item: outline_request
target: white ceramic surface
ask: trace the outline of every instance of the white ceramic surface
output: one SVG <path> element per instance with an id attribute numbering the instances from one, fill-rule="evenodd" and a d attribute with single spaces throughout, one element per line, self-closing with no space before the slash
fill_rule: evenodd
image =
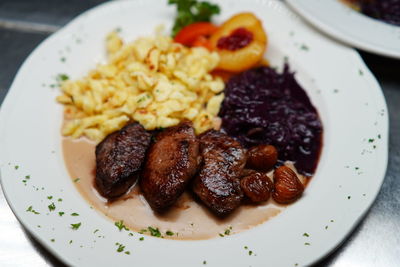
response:
<path id="1" fill-rule="evenodd" d="M 383 181 L 387 163 L 388 145 L 388 119 L 386 105 L 379 86 L 375 79 L 355 51 L 332 41 L 310 28 L 279 1 L 269 0 L 229 0 L 219 1 L 222 11 L 219 22 L 240 11 L 252 11 L 262 19 L 269 38 L 269 46 L 266 56 L 272 65 L 281 67 L 286 56 L 299 80 L 318 109 L 324 124 L 324 145 L 318 169 L 302 198 L 278 216 L 259 226 L 244 232 L 222 238 L 198 241 L 175 241 L 145 236 L 144 241 L 138 239 L 142 236 L 135 232 L 131 237 L 128 231 L 119 231 L 112 222 L 91 208 L 75 188 L 65 168 L 62 155 L 60 130 L 62 118 L 62 107 L 54 101 L 59 92 L 53 85 L 57 74 L 66 73 L 73 79 L 83 75 L 98 62 L 105 59 L 104 39 L 107 33 L 121 26 L 123 38 L 131 40 L 141 35 L 149 35 L 158 24 L 163 23 L 170 27 L 174 16 L 174 9 L 165 5 L 166 1 L 143 0 L 139 1 L 121 1 L 104 4 L 85 13 L 43 42 L 27 59 L 18 73 L 0 111 L 0 158 L 1 180 L 6 197 L 12 209 L 22 224 L 45 246 L 67 264 L 83 266 L 203 266 L 203 260 L 210 266 L 297 266 L 308 265 L 324 256 L 340 244 L 366 212 L 374 200 Z M 123 244 L 130 255 L 117 252 L 116 242 Z M 78 230 L 71 229 L 71 224 L 82 223 Z M 47 208 L 53 202 L 56 208 L 53 212 Z M 30 206 L 40 214 L 25 211 Z M 63 216 L 58 216 L 60 211 L 66 212 Z M 74 211 L 80 216 L 70 216 Z"/>
<path id="2" fill-rule="evenodd" d="M 285 0 L 289 5 L 306 20 L 314 26 L 332 37 L 356 48 L 380 55 L 400 59 L 400 26 L 392 25 L 369 17 L 353 10 L 338 0 Z"/>

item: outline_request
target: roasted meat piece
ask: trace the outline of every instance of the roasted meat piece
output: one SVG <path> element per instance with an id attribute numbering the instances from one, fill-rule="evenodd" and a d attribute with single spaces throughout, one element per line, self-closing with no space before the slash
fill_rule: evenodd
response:
<path id="1" fill-rule="evenodd" d="M 151 141 L 151 134 L 146 131 L 139 123 L 132 123 L 117 131 L 109 135 L 100 143 L 96 147 L 96 171 L 95 184 L 100 194 L 107 198 L 115 198 L 125 193 L 137 179 L 142 168 L 146 153 Z"/>
<path id="2" fill-rule="evenodd" d="M 243 190 L 244 194 L 251 202 L 256 203 L 266 201 L 270 198 L 271 193 L 273 190 L 274 186 L 272 182 L 265 172 L 263 173 L 251 170 L 247 170 L 240 181 L 241 189 Z"/>
<path id="3" fill-rule="evenodd" d="M 177 126 L 169 128 L 160 133 L 156 137 L 156 142 L 150 147 L 142 177 L 140 183 L 141 189 L 146 199 L 152 208 L 159 212 L 164 211 L 175 203 L 177 199 L 181 196 L 190 180 L 195 174 L 201 159 L 199 155 L 199 144 L 192 126 L 191 122 L 183 122 Z"/>
<path id="4" fill-rule="evenodd" d="M 203 158 L 203 162 L 200 171 L 194 180 L 193 189 L 195 193 L 213 212 L 219 216 L 224 216 L 230 213 L 239 206 L 243 197 L 243 193 L 240 187 L 240 177 L 246 162 L 246 151 L 237 141 L 223 133 L 215 130 L 211 130 L 206 132 L 199 137 L 200 141 L 200 151 Z"/>

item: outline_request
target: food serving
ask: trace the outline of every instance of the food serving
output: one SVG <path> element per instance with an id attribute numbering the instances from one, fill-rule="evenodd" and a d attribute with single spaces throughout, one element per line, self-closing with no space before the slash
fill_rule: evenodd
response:
<path id="1" fill-rule="evenodd" d="M 131 43 L 125 43 L 115 30 L 106 39 L 108 62 L 98 66 L 85 77 L 75 81 L 66 80 L 61 86 L 62 93 L 57 99 L 64 107 L 63 145 L 66 164 L 73 180 L 79 176 L 78 189 L 92 205 L 114 220 L 122 222 L 130 229 L 154 235 L 154 229 L 172 239 L 203 239 L 242 231 L 257 225 L 278 214 L 285 206 L 299 200 L 316 168 L 322 145 L 323 128 L 316 109 L 286 64 L 281 74 L 263 61 L 268 39 L 261 21 L 253 14 L 247 12 L 236 14 L 220 25 L 212 24 L 211 16 L 220 12 L 218 6 L 205 2 L 169 1 L 179 9 L 171 37 L 160 34 L 153 37 L 141 37 Z M 187 16 L 180 17 L 184 11 Z"/>
<path id="2" fill-rule="evenodd" d="M 400 26 L 400 0 L 340 0 L 355 10 L 360 12 L 368 16 L 382 21 L 391 24 L 395 25 Z"/>

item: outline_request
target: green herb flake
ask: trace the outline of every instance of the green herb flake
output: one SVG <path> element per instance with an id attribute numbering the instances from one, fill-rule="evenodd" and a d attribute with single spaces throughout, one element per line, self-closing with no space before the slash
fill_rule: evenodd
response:
<path id="1" fill-rule="evenodd" d="M 48 206 L 49 211 L 54 211 L 56 208 L 55 204 L 53 203 L 49 205 Z"/>
<path id="2" fill-rule="evenodd" d="M 127 235 L 132 236 L 133 236 L 133 233 L 130 233 Z"/>
<path id="3" fill-rule="evenodd" d="M 81 222 L 75 224 L 71 224 L 71 228 L 74 230 L 78 230 L 80 228 L 81 224 Z"/>
<path id="4" fill-rule="evenodd" d="M 325 227 L 326 231 L 328 229 L 328 225 L 326 225 Z"/>
<path id="5" fill-rule="evenodd" d="M 249 253 L 248 254 L 251 256 L 253 253 L 251 250 L 247 252 Z"/>
<path id="6" fill-rule="evenodd" d="M 119 252 L 119 253 L 124 251 L 125 247 L 123 244 L 117 243 L 116 242 L 117 247 L 118 245 L 117 252 Z"/>
<path id="7" fill-rule="evenodd" d="M 309 47 L 307 45 L 303 44 L 300 46 L 301 51 L 302 50 L 305 51 L 309 51 Z"/>
<path id="8" fill-rule="evenodd" d="M 226 235 L 230 235 L 231 230 L 230 229 L 226 229 L 224 233 Z"/>
<path id="9" fill-rule="evenodd" d="M 127 255 L 130 255 L 130 251 L 125 251 L 126 256 Z"/>
<path id="10" fill-rule="evenodd" d="M 378 139 L 381 139 L 381 134 L 378 134 Z"/>
<path id="11" fill-rule="evenodd" d="M 54 196 L 48 196 L 47 199 L 51 200 L 53 197 Z"/>
<path id="12" fill-rule="evenodd" d="M 144 237 L 140 237 L 139 240 L 142 241 L 144 240 Z"/>
<path id="13" fill-rule="evenodd" d="M 351 196 L 348 196 L 347 199 L 351 199 Z"/>
<path id="14" fill-rule="evenodd" d="M 79 216 L 79 214 L 74 212 L 75 213 L 71 213 L 71 216 Z"/>
<path id="15" fill-rule="evenodd" d="M 303 244 L 309 246 L 311 244 L 307 242 Z"/>
<path id="16" fill-rule="evenodd" d="M 60 198 L 56 201 L 61 202 L 62 202 L 62 198 Z"/>
<path id="17" fill-rule="evenodd" d="M 30 179 L 30 175 L 27 175 L 26 174 L 25 179 Z"/>
<path id="18" fill-rule="evenodd" d="M 303 236 L 308 237 L 309 237 L 309 234 L 308 233 L 304 233 Z"/>
<path id="19" fill-rule="evenodd" d="M 142 229 L 138 232 L 141 234 L 145 233 L 146 231 L 147 233 L 147 229 Z"/>
<path id="20" fill-rule="evenodd" d="M 207 263 L 208 262 L 204 260 L 203 263 L 203 265 L 206 265 Z"/>
<path id="21" fill-rule="evenodd" d="M 58 213 L 60 217 L 61 216 L 62 216 L 66 213 L 64 212 L 60 212 Z"/>
<path id="22" fill-rule="evenodd" d="M 69 244 L 72 244 L 73 242 L 73 240 L 71 240 L 70 239 Z"/>
<path id="23" fill-rule="evenodd" d="M 96 233 L 100 230 L 98 229 L 96 229 L 93 233 L 95 234 Z"/>
<path id="24" fill-rule="evenodd" d="M 176 5 L 177 9 L 177 15 L 175 19 L 172 31 L 173 38 L 181 29 L 190 24 L 197 22 L 210 22 L 212 16 L 220 13 L 220 9 L 219 6 L 205 1 L 200 2 L 196 0 L 169 0 L 168 3 L 170 5 Z"/>
<path id="25" fill-rule="evenodd" d="M 369 139 L 368 140 L 369 144 L 370 143 L 374 142 L 374 140 L 375 139 L 371 138 Z"/>
<path id="26" fill-rule="evenodd" d="M 166 230 L 166 235 L 171 236 L 175 234 L 171 231 L 169 230 L 168 230 L 167 232 Z"/>
<path id="27" fill-rule="evenodd" d="M 115 225 L 119 230 L 120 231 L 124 230 L 122 229 L 129 230 L 124 224 L 122 219 L 121 221 L 115 222 Z"/>
<path id="28" fill-rule="evenodd" d="M 359 75 L 362 76 L 363 76 L 364 73 L 363 72 L 360 68 L 359 71 Z"/>
<path id="29" fill-rule="evenodd" d="M 355 167 L 355 170 L 359 170 L 359 167 Z"/>
<path id="30" fill-rule="evenodd" d="M 247 250 L 248 248 L 248 246 L 244 246 L 244 249 Z"/>
<path id="31" fill-rule="evenodd" d="M 333 221 L 335 220 L 330 220 L 331 223 L 335 222 Z"/>
<path id="32" fill-rule="evenodd" d="M 36 214 L 36 215 L 39 214 L 41 214 L 35 210 L 34 210 L 32 206 L 29 206 L 26 211 L 26 212 L 30 212 Z"/>
<path id="33" fill-rule="evenodd" d="M 78 178 L 74 179 L 74 181 L 75 183 L 79 181 L 80 179 L 81 178 Z"/>
<path id="34" fill-rule="evenodd" d="M 20 168 L 18 167 L 20 166 L 16 165 L 14 166 L 15 170 L 18 170 Z"/>
<path id="35" fill-rule="evenodd" d="M 224 235 L 220 233 L 219 234 L 220 237 L 224 237 Z"/>
<path id="36" fill-rule="evenodd" d="M 57 81 L 61 81 L 62 82 L 68 80 L 69 80 L 69 76 L 65 74 L 58 74 L 57 79 Z"/>
<path id="37" fill-rule="evenodd" d="M 158 228 L 154 228 L 150 226 L 149 225 L 148 229 L 151 235 L 151 236 L 160 237 L 162 236 L 161 233 Z"/>

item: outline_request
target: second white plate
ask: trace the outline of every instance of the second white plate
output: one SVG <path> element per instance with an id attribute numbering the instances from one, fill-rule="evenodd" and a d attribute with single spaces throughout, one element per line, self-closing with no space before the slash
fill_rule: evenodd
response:
<path id="1" fill-rule="evenodd" d="M 359 49 L 380 55 L 400 59 L 400 26 L 395 26 L 369 17 L 353 10 L 342 3 L 338 0 L 285 0 L 291 7 L 307 21 L 320 30 L 334 38 Z"/>

